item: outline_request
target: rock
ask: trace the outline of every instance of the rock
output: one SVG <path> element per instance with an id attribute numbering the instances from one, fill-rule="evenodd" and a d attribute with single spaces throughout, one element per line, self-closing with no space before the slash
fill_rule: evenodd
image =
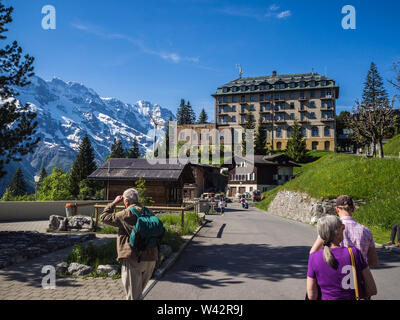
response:
<path id="1" fill-rule="evenodd" d="M 68 268 L 68 272 L 72 274 L 77 276 L 81 276 L 89 274 L 92 272 L 92 267 L 77 263 L 71 263 Z"/>
<path id="2" fill-rule="evenodd" d="M 51 215 L 49 218 L 49 228 L 60 231 L 65 231 L 67 230 L 66 225 L 67 227 L 67 221 L 66 217 L 55 215 Z"/>
<path id="3" fill-rule="evenodd" d="M 97 272 L 100 274 L 106 274 L 110 276 L 118 274 L 120 270 L 120 266 L 118 265 L 99 265 L 97 269 Z"/>
<path id="4" fill-rule="evenodd" d="M 56 268 L 55 268 L 57 273 L 64 273 L 68 271 L 68 267 L 69 267 L 68 263 L 64 262 L 63 262 L 56 264 Z"/>
<path id="5" fill-rule="evenodd" d="M 67 217 L 67 228 L 70 229 L 78 230 L 78 231 L 82 229 L 92 229 L 94 224 L 92 218 L 88 216 L 76 215 L 78 216 Z"/>

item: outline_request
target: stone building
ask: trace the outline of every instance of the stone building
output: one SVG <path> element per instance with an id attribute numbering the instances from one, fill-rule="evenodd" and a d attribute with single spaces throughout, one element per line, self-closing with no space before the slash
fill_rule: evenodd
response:
<path id="1" fill-rule="evenodd" d="M 271 76 L 266 76 L 243 78 L 236 79 L 218 88 L 216 93 L 212 95 L 215 99 L 215 120 L 217 129 L 230 128 L 237 130 L 241 129 L 249 116 L 257 125 L 260 118 L 267 133 L 267 141 L 274 150 L 284 150 L 290 137 L 295 118 L 301 124 L 302 132 L 309 150 L 326 150 L 335 151 L 336 143 L 335 125 L 336 101 L 339 97 L 339 88 L 333 79 L 314 73 L 278 75 L 275 70 Z"/>

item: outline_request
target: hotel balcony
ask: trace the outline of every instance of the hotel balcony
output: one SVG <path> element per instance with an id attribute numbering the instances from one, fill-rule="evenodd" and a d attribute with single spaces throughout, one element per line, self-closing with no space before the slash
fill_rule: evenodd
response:
<path id="1" fill-rule="evenodd" d="M 322 120 L 320 121 L 325 122 L 331 122 L 336 120 L 332 117 L 325 117 L 320 119 Z"/>
<path id="2" fill-rule="evenodd" d="M 334 96 L 332 95 L 326 95 L 320 98 L 322 100 L 327 100 L 334 99 Z"/>
<path id="3" fill-rule="evenodd" d="M 309 100 L 309 98 L 304 96 L 305 97 L 299 97 L 298 100 L 301 101 L 305 101 Z"/>

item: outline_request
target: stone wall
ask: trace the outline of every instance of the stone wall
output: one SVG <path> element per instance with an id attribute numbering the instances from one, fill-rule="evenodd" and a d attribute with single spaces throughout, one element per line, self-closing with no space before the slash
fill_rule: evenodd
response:
<path id="1" fill-rule="evenodd" d="M 335 214 L 335 199 L 329 199 L 321 200 L 310 197 L 307 193 L 302 193 L 291 191 L 280 191 L 275 198 L 270 204 L 267 213 L 302 222 L 304 223 L 313 224 L 317 222 L 319 218 L 327 214 Z M 357 209 L 363 202 L 361 199 L 354 202 Z"/>

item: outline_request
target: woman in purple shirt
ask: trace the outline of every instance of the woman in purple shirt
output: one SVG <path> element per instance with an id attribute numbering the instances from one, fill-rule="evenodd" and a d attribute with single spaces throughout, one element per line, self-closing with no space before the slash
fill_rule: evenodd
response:
<path id="1" fill-rule="evenodd" d="M 319 219 L 317 228 L 319 236 L 324 242 L 324 248 L 310 255 L 309 260 L 307 278 L 307 292 L 309 300 L 316 300 L 318 296 L 318 289 L 317 284 L 321 288 L 322 300 L 355 300 L 355 290 L 351 259 L 348 249 L 339 245 L 343 240 L 343 233 L 345 226 L 337 216 L 329 215 Z M 377 294 L 376 286 L 372 275 L 364 257 L 358 249 L 354 247 L 352 249 L 354 255 L 359 289 L 360 298 L 367 298 Z"/>

